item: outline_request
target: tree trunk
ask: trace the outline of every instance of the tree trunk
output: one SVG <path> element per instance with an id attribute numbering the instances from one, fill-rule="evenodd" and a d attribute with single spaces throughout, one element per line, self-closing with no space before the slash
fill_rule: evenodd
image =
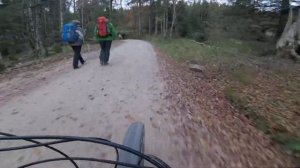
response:
<path id="1" fill-rule="evenodd" d="M 300 9 L 298 9 L 298 13 L 296 23 L 296 40 L 299 41 L 300 39 Z"/>
<path id="2" fill-rule="evenodd" d="M 164 15 L 162 19 L 164 20 L 162 20 L 163 28 L 163 29 L 161 33 L 163 37 L 165 37 L 166 31 L 165 27 L 166 29 L 166 14 L 164 10 Z"/>
<path id="3" fill-rule="evenodd" d="M 173 11 L 172 22 L 170 30 L 170 38 L 172 38 L 174 26 L 176 19 L 176 0 L 172 0 L 173 2 Z"/>
<path id="4" fill-rule="evenodd" d="M 166 34 L 166 10 L 164 9 L 163 23 L 163 32 L 162 33 L 164 38 Z"/>
<path id="5" fill-rule="evenodd" d="M 159 34 L 158 33 L 158 19 L 159 18 L 155 17 L 155 35 Z"/>
<path id="6" fill-rule="evenodd" d="M 42 39 L 43 39 L 41 31 L 42 29 L 42 24 L 41 20 L 42 16 L 41 12 L 41 8 L 39 6 L 35 8 L 36 12 L 35 18 L 36 16 L 36 23 L 35 21 L 36 25 L 35 24 L 36 32 L 35 30 L 36 34 L 36 47 L 37 55 L 39 58 L 45 56 L 46 54 L 46 50 L 43 43 Z"/>
<path id="7" fill-rule="evenodd" d="M 41 27 L 42 24 L 41 19 L 41 11 L 40 6 L 36 5 L 39 3 L 35 0 L 29 0 L 28 3 L 28 19 L 30 27 L 31 33 L 30 31 L 31 36 L 33 51 L 34 56 L 37 58 L 39 58 L 45 56 L 46 52 L 45 47 L 44 47 L 42 42 Z"/>
<path id="8" fill-rule="evenodd" d="M 296 23 L 295 30 L 296 28 L 295 33 L 296 35 L 294 37 L 294 43 L 292 53 L 292 58 L 297 61 L 299 61 L 300 59 L 300 9 L 298 9 L 298 13 L 296 22 L 295 25 Z"/>
<path id="9" fill-rule="evenodd" d="M 124 1 L 120 0 L 120 4 L 121 16 L 123 16 L 123 9 L 122 2 Z"/>
<path id="10" fill-rule="evenodd" d="M 27 18 L 29 18 L 28 11 L 29 5 L 27 1 L 28 0 L 24 0 L 22 1 L 23 5 L 23 13 L 22 11 L 24 18 L 22 21 L 26 33 L 25 34 L 26 38 L 29 40 L 30 47 L 33 48 L 32 45 L 32 40 L 31 35 L 30 31 L 31 33 L 30 27 L 28 23 L 29 23 L 29 19 Z"/>
<path id="11" fill-rule="evenodd" d="M 60 14 L 60 30 L 62 30 L 64 21 L 63 18 L 63 3 L 62 5 L 63 0 L 59 0 Z"/>
<path id="12" fill-rule="evenodd" d="M 166 37 L 167 36 L 168 26 L 168 2 L 169 1 L 165 0 L 164 15 L 164 30 L 163 37 Z"/>
<path id="13" fill-rule="evenodd" d="M 163 27 L 164 23 L 163 25 L 164 21 L 165 20 L 161 20 L 161 29 L 160 33 L 163 34 L 164 29 L 164 25 Z"/>
<path id="14" fill-rule="evenodd" d="M 280 15 L 279 20 L 277 32 L 276 34 L 279 39 L 280 36 L 283 32 L 288 19 L 289 11 L 287 7 L 289 6 L 289 0 L 282 0 L 281 3 Z"/>
<path id="15" fill-rule="evenodd" d="M 169 18 L 168 11 L 168 6 L 167 4 L 166 11 L 166 20 L 165 24 L 166 22 L 165 27 L 166 25 L 165 30 L 165 35 L 164 35 L 166 38 L 168 31 L 168 25 L 169 21 L 168 16 Z"/>
<path id="16" fill-rule="evenodd" d="M 149 25 L 148 34 L 151 35 L 151 16 L 149 16 Z"/>
<path id="17" fill-rule="evenodd" d="M 277 42 L 276 47 L 277 49 L 282 48 L 287 45 L 290 46 L 292 41 L 293 41 L 294 33 L 293 29 L 292 31 L 293 14 L 293 10 L 291 7 L 290 10 L 288 20 L 286 24 L 282 34 L 278 41 Z M 286 43 L 287 42 L 289 43 Z"/>
<path id="18" fill-rule="evenodd" d="M 141 36 L 142 35 L 142 31 L 141 16 L 141 0 L 139 0 L 138 3 L 138 35 Z"/>
<path id="19" fill-rule="evenodd" d="M 29 43 L 33 51 L 35 50 L 35 46 L 34 29 L 34 21 L 32 11 L 33 13 L 32 8 L 32 4 L 33 4 L 32 0 L 30 0 L 30 2 L 29 0 L 27 4 L 25 1 L 26 6 L 26 10 L 27 26 L 26 25 L 29 39 Z"/>
<path id="20" fill-rule="evenodd" d="M 81 24 L 83 31 L 84 29 L 84 1 L 82 1 L 81 8 Z"/>
<path id="21" fill-rule="evenodd" d="M 290 10 L 288 20 L 285 27 L 283 32 L 280 38 L 277 42 L 276 46 L 277 50 L 277 54 L 282 56 L 285 57 L 287 56 L 297 61 L 300 60 L 300 29 L 300 9 L 298 9 L 298 15 L 296 20 L 293 24 L 293 10 L 291 6 Z"/>
<path id="22" fill-rule="evenodd" d="M 45 55 L 47 56 L 49 55 L 47 47 L 51 46 L 50 45 L 48 37 L 49 37 L 48 31 L 47 26 L 48 28 L 47 24 L 48 26 L 48 21 L 47 12 L 44 10 L 42 10 L 43 20 L 42 19 L 43 25 L 43 43 L 45 47 L 45 53 L 46 51 Z"/>
<path id="23" fill-rule="evenodd" d="M 154 19 L 154 12 L 155 8 L 154 3 L 155 5 L 154 0 L 150 0 L 150 5 L 149 20 L 149 33 L 151 36 L 153 29 L 153 24 L 156 24 L 152 22 L 155 20 Z"/>
<path id="24" fill-rule="evenodd" d="M 77 9 L 76 8 L 76 0 L 73 0 L 74 13 L 76 13 Z"/>
<path id="25" fill-rule="evenodd" d="M 112 3 L 113 5 L 113 0 L 110 0 L 110 13 L 109 18 L 110 16 L 110 22 L 112 19 L 112 15 L 113 7 Z"/>

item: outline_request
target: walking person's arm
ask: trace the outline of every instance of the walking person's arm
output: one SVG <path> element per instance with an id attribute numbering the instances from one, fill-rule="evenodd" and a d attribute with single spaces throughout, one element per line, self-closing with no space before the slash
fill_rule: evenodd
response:
<path id="1" fill-rule="evenodd" d="M 98 31 L 98 27 L 96 26 L 95 25 L 94 34 L 94 39 L 97 41 L 99 41 Z"/>
<path id="2" fill-rule="evenodd" d="M 76 29 L 76 33 L 79 35 L 79 39 L 83 41 L 84 41 L 84 36 L 82 32 L 83 31 L 77 30 Z"/>
<path id="3" fill-rule="evenodd" d="M 112 38 L 114 41 L 117 37 L 117 33 L 115 28 L 112 23 L 109 23 L 109 26 Z"/>

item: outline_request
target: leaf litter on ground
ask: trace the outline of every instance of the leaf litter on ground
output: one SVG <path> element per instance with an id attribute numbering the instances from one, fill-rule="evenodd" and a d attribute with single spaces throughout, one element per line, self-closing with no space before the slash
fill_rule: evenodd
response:
<path id="1" fill-rule="evenodd" d="M 219 81 L 219 78 L 227 79 L 223 73 L 220 74 L 214 70 L 206 69 L 205 73 L 208 78 L 199 77 L 199 72 L 193 72 L 179 63 L 170 58 L 160 49 L 156 48 L 158 54 L 160 67 L 162 73 L 162 77 L 168 94 L 164 97 L 170 101 L 165 112 L 172 114 L 175 127 L 177 131 L 176 133 L 181 135 L 185 140 L 187 150 L 186 159 L 189 160 L 189 167 L 294 167 L 300 164 L 293 159 L 293 157 L 287 155 L 280 150 L 280 146 L 273 142 L 270 137 L 266 136 L 262 131 L 256 129 L 255 124 L 251 119 L 246 118 L 243 114 L 239 113 L 237 108 L 228 101 L 223 90 L 231 83 L 225 80 Z M 254 99 L 250 96 L 249 100 Z"/>

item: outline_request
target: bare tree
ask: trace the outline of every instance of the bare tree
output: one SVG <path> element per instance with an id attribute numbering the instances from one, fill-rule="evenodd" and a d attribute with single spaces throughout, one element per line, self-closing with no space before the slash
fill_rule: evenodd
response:
<path id="1" fill-rule="evenodd" d="M 142 34 L 142 30 L 141 15 L 141 8 L 142 4 L 141 0 L 139 0 L 137 1 L 138 5 L 138 35 L 141 36 Z"/>
<path id="2" fill-rule="evenodd" d="M 281 37 L 279 36 L 283 33 L 285 25 L 287 22 L 289 11 L 289 9 L 287 8 L 289 5 L 289 0 L 281 0 L 281 7 L 279 19 L 278 28 L 276 33 L 277 37 Z"/>
<path id="3" fill-rule="evenodd" d="M 149 14 L 148 20 L 149 18 L 148 22 L 149 20 L 148 30 L 148 34 L 151 35 L 151 25 L 152 27 L 151 22 L 151 16 Z"/>
<path id="4" fill-rule="evenodd" d="M 110 15 L 110 21 L 112 19 L 112 15 L 113 7 L 113 0 L 110 0 L 110 6 L 109 11 L 110 9 L 109 13 L 110 11 L 109 17 Z"/>
<path id="5" fill-rule="evenodd" d="M 285 27 L 283 32 L 281 36 L 278 40 L 276 46 L 279 55 L 281 55 L 281 54 L 285 56 L 288 55 L 292 57 L 292 58 L 296 60 L 300 60 L 300 56 L 299 53 L 297 53 L 300 47 L 300 9 L 297 10 L 298 14 L 296 19 L 293 19 L 294 15 L 293 9 L 294 8 L 290 7 L 288 19 Z M 295 20 L 297 21 L 292 21 Z"/>
<path id="6" fill-rule="evenodd" d="M 27 2 L 23 1 L 27 9 L 27 12 L 26 12 L 28 20 L 28 26 L 27 26 L 29 30 L 29 39 L 31 46 L 32 47 L 34 56 L 38 58 L 41 57 L 45 56 L 46 52 L 46 50 L 44 46 L 42 41 L 41 28 L 42 24 L 41 19 L 42 16 L 41 11 L 42 10 L 40 5 L 38 1 L 36 0 L 28 0 Z"/>
<path id="7" fill-rule="evenodd" d="M 143 21 L 142 18 L 142 11 L 143 3 L 146 1 L 144 0 L 129 0 L 131 1 L 126 4 L 135 4 L 136 6 L 135 5 L 134 10 L 137 10 L 137 19 L 134 21 L 137 22 L 138 36 L 141 36 L 143 33 L 142 24 L 143 26 L 142 21 Z M 145 22 L 147 22 L 146 20 Z"/>
<path id="8" fill-rule="evenodd" d="M 157 17 L 155 17 L 155 35 L 159 34 L 158 33 L 158 26 L 159 18 Z"/>
<path id="9" fill-rule="evenodd" d="M 62 30 L 64 21 L 63 18 L 63 0 L 59 0 L 59 5 L 60 11 L 59 9 L 60 13 L 60 30 Z"/>
<path id="10" fill-rule="evenodd" d="M 167 36 L 168 28 L 168 15 L 169 1 L 168 0 L 164 0 L 164 22 L 163 20 L 164 24 L 163 37 L 166 37 Z"/>
<path id="11" fill-rule="evenodd" d="M 172 22 L 170 30 L 170 37 L 172 37 L 173 33 L 174 26 L 176 19 L 176 6 L 177 0 L 172 0 L 173 6 L 173 11 Z"/>
<path id="12" fill-rule="evenodd" d="M 120 7 L 121 13 L 123 16 L 123 0 L 120 0 Z"/>
<path id="13" fill-rule="evenodd" d="M 75 14 L 77 9 L 76 6 L 76 0 L 72 0 L 73 4 L 74 12 Z"/>
<path id="14" fill-rule="evenodd" d="M 150 0 L 150 4 L 149 19 L 149 32 L 148 32 L 150 36 L 152 33 L 153 23 L 154 9 L 154 0 Z"/>
<path id="15" fill-rule="evenodd" d="M 81 19 L 82 29 L 84 29 L 84 1 L 82 0 L 81 3 Z"/>
<path id="16" fill-rule="evenodd" d="M 161 21 L 160 19 L 161 25 L 161 32 L 160 30 L 161 34 L 164 32 L 164 20 L 166 19 L 162 19 Z"/>

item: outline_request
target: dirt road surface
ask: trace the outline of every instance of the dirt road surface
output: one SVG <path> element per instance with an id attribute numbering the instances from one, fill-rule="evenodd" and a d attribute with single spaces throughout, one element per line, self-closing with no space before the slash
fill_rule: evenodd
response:
<path id="1" fill-rule="evenodd" d="M 163 94 L 163 85 L 159 76 L 159 70 L 156 55 L 151 45 L 146 42 L 134 40 L 129 40 L 111 50 L 111 58 L 109 66 L 101 67 L 98 59 L 99 51 L 89 52 L 83 55 L 87 59 L 87 63 L 78 70 L 71 70 L 71 59 L 61 62 L 47 72 L 43 72 L 36 74 L 24 74 L 0 85 L 2 97 L 3 98 L 5 92 L 10 92 L 9 88 L 23 82 L 25 76 L 27 81 L 38 77 L 47 81 L 41 84 L 29 83 L 13 89 L 19 90 L 18 94 L 9 97 L 9 101 L 0 103 L 0 131 L 20 135 L 62 135 L 89 136 L 105 138 L 118 143 L 121 143 L 126 130 L 131 123 L 139 120 L 145 124 L 146 134 L 146 153 L 156 155 L 168 163 L 175 168 L 181 168 L 186 167 L 186 162 L 183 158 L 184 153 L 182 152 L 184 145 L 174 136 L 170 138 L 169 134 L 174 132 L 172 125 L 167 114 L 161 114 L 160 112 L 164 105 Z M 59 155 L 41 148 L 37 148 L 32 150 L 24 150 L 16 152 L 12 152 L 4 154 L 0 152 L 0 167 L 10 168 L 14 168 L 22 164 Z M 114 157 L 111 150 L 101 146 L 83 143 L 71 143 L 64 145 L 58 145 L 58 148 L 63 149 L 67 153 L 73 156 L 80 156 L 102 158 L 109 158 Z M 42 165 L 37 167 L 73 167 L 69 162 L 57 162 L 55 163 Z M 83 162 L 78 162 L 79 166 L 86 167 L 99 167 L 99 164 Z M 0 147 L 7 146 L 12 146 L 16 144 L 1 142 Z M 23 89 L 27 87 L 31 89 Z"/>

